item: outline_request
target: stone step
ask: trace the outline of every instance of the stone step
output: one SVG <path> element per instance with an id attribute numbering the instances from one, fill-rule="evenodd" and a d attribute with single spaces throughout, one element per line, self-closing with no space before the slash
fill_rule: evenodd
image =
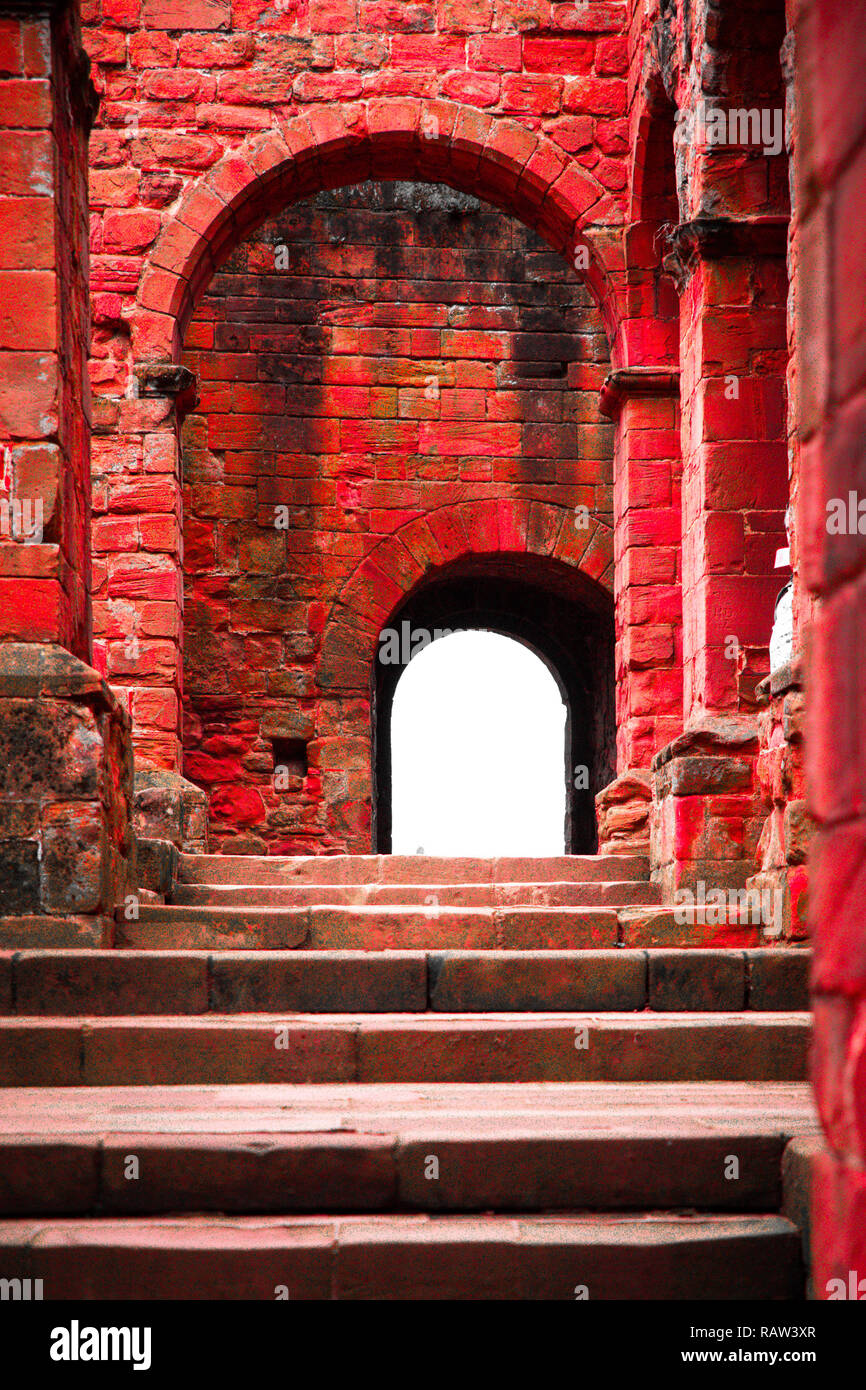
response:
<path id="1" fill-rule="evenodd" d="M 236 885 L 321 884 L 330 885 L 395 884 L 399 885 L 567 882 L 608 882 L 614 880 L 649 880 L 649 859 L 645 856 L 565 856 L 538 858 L 459 858 L 388 855 L 281 856 L 180 855 L 178 877 L 184 883 Z"/>
<path id="2" fill-rule="evenodd" d="M 782 1084 L 526 1084 L 518 1086 L 355 1086 L 291 1087 L 85 1088 L 0 1092 L 0 1215 L 207 1211 L 272 1213 L 407 1210 L 457 1211 L 630 1210 L 688 1208 L 705 1211 L 770 1211 L 782 1206 L 782 1159 L 787 1143 L 819 1132 L 809 1086 Z"/>
<path id="3" fill-rule="evenodd" d="M 329 906 L 447 908 L 499 907 L 619 907 L 660 904 L 661 889 L 657 884 L 637 880 L 631 881 L 589 882 L 430 884 L 315 884 L 239 885 L 176 883 L 170 901 L 178 905 L 190 905 L 258 907 Z"/>
<path id="4" fill-rule="evenodd" d="M 116 914 L 116 944 L 124 948 L 206 950 L 269 950 L 301 947 L 312 950 L 503 950 L 675 947 L 758 947 L 764 939 L 762 925 L 743 920 L 744 914 L 732 914 L 720 925 L 705 924 L 696 908 L 684 912 L 649 905 L 642 908 L 520 907 L 314 907 L 283 908 L 269 907 L 153 905 L 141 903 L 135 907 L 133 920 L 128 920 L 129 907 L 118 907 Z"/>
<path id="5" fill-rule="evenodd" d="M 521 951 L 444 952 L 165 951 L 55 949 L 0 953 L 0 1015 L 135 1015 L 279 1012 L 304 1013 L 594 1011 L 738 1011 L 773 1012 L 809 1009 L 809 950 L 703 951 L 699 950 Z"/>
<path id="6" fill-rule="evenodd" d="M 413 1215 L 266 1217 L 197 1216 L 0 1221 L 0 1277 L 43 1279 L 43 1297 L 53 1300 L 108 1299 L 341 1299 L 476 1300 L 675 1299 L 803 1299 L 805 1278 L 797 1229 L 781 1216 L 674 1216 L 651 1213 L 637 1216 L 477 1216 Z"/>
<path id="7" fill-rule="evenodd" d="M 618 937 L 617 910 L 592 908 L 557 908 L 539 909 L 477 908 L 323 907 L 290 909 L 199 906 L 139 906 L 137 920 L 127 921 L 122 908 L 117 912 L 117 944 L 142 948 L 227 949 L 270 949 L 303 946 L 309 950 L 472 949 L 616 947 Z"/>
<path id="8" fill-rule="evenodd" d="M 317 1015 L 245 1014 L 169 1017 L 0 1018 L 0 1086 L 14 1086 L 378 1082 L 658 1081 L 721 1080 L 801 1081 L 806 1077 L 811 1020 L 807 1013 L 751 1014 L 570 1013 Z"/>

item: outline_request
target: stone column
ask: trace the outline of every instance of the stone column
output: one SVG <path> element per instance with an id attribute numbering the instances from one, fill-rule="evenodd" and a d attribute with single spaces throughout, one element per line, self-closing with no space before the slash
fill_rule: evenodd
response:
<path id="1" fill-rule="evenodd" d="M 650 764 L 654 755 L 682 729 L 682 648 L 681 637 L 679 372 L 667 368 L 633 367 L 612 372 L 601 391 L 600 410 L 615 422 L 614 469 L 617 779 L 597 797 L 600 848 L 603 853 L 646 852 L 649 847 Z"/>
<path id="2" fill-rule="evenodd" d="M 769 673 L 769 646 L 775 601 L 783 582 L 775 568 L 776 552 L 786 545 L 784 522 L 788 491 L 785 378 L 787 367 L 787 217 L 765 214 L 750 219 L 702 218 L 680 225 L 672 235 L 671 269 L 681 294 L 683 710 L 684 734 L 655 757 L 652 823 L 653 873 L 668 897 L 679 889 L 739 891 L 753 872 L 764 816 L 756 782 L 758 685 Z"/>
<path id="3" fill-rule="evenodd" d="M 682 530 L 683 562 L 684 722 L 756 708 L 755 687 L 769 672 L 768 650 L 775 600 L 782 583 L 775 568 L 776 551 L 786 545 L 784 518 L 788 494 L 785 379 L 787 364 L 787 217 L 768 215 L 749 219 L 703 218 L 681 225 L 673 235 L 672 263 L 681 293 L 682 428 L 683 475 Z"/>
<path id="4" fill-rule="evenodd" d="M 195 400 L 195 376 L 183 366 L 149 364 L 136 369 L 136 395 L 131 399 L 100 398 L 94 476 L 94 619 L 97 663 L 129 709 L 137 758 L 148 765 L 179 773 L 182 762 L 181 708 L 183 679 L 183 637 L 182 472 L 180 432 L 184 416 Z"/>
<path id="5" fill-rule="evenodd" d="M 126 889 L 133 853 L 130 812 L 132 765 L 128 717 L 104 681 L 91 666 L 90 455 L 90 397 L 86 366 L 89 329 L 87 239 L 87 139 L 95 102 L 72 3 L 18 4 L 0 0 L 3 69 L 11 76 L 0 85 L 0 449 L 2 456 L 0 523 L 0 945 L 108 945 L 112 939 L 114 906 Z"/>

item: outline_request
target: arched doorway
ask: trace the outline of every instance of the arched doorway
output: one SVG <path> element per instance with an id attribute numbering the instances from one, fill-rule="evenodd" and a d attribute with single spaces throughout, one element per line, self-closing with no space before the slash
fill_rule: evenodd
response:
<path id="1" fill-rule="evenodd" d="M 450 856 L 561 855 L 565 846 L 566 798 L 563 776 L 567 706 L 559 684 L 546 664 L 526 645 L 497 633 L 476 630 L 446 634 L 426 644 L 427 634 L 416 635 L 417 652 L 403 669 L 395 691 L 391 720 L 392 812 L 392 852 Z"/>
<path id="2" fill-rule="evenodd" d="M 565 753 L 558 796 L 564 804 L 564 848 L 567 853 L 594 853 L 598 846 L 594 796 L 615 776 L 614 640 L 612 605 L 609 595 L 577 571 L 536 556 L 500 556 L 459 563 L 415 591 L 382 628 L 373 675 L 373 844 L 380 854 L 393 851 L 394 772 L 392 758 L 392 725 L 396 692 L 414 651 L 423 655 L 428 648 L 422 635 L 438 631 L 496 633 L 522 643 L 541 659 L 556 684 L 565 713 L 563 742 Z M 513 757 L 527 764 L 534 759 L 537 742 L 534 711 L 530 711 L 512 736 Z"/>
<path id="3" fill-rule="evenodd" d="M 602 378 L 609 364 L 603 322 L 576 270 L 519 221 L 445 185 L 370 182 L 327 192 L 274 214 L 239 244 L 212 280 L 189 325 L 183 362 L 197 375 L 198 405 L 184 423 L 184 774 L 208 793 L 212 843 L 228 850 L 250 848 L 285 854 L 364 852 L 391 841 L 385 809 L 373 830 L 370 697 L 378 634 L 397 606 L 471 554 L 491 574 L 526 590 L 502 607 L 500 594 L 461 593 L 445 626 L 483 626 L 530 643 L 559 675 L 582 728 L 597 708 L 582 680 L 566 634 L 598 622 L 564 605 L 557 621 L 538 618 L 551 588 L 570 601 L 578 570 L 612 608 L 612 430 L 585 384 Z M 593 847 L 596 819 L 586 783 L 568 804 L 570 846 Z M 574 757 L 597 790 L 611 777 L 597 775 L 593 752 L 578 748 Z"/>

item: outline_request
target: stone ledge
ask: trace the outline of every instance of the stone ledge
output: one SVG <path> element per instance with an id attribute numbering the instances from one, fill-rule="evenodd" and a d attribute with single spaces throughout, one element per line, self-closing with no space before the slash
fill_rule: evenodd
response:
<path id="1" fill-rule="evenodd" d="M 115 925 L 113 916 L 98 915 L 94 916 L 26 914 L 0 917 L 0 950 L 33 950 L 53 948 L 74 949 L 102 949 L 114 947 Z"/>
<path id="2" fill-rule="evenodd" d="M 124 707 L 103 677 L 92 667 L 61 646 L 11 642 L 0 644 L 0 699 L 30 699 L 49 698 L 90 703 L 129 724 L 129 717 Z"/>
<path id="3" fill-rule="evenodd" d="M 789 220 L 787 216 L 768 214 L 745 218 L 702 217 L 680 224 L 667 237 L 671 250 L 665 258 L 665 267 L 673 276 L 681 292 L 693 269 L 701 260 L 713 261 L 735 257 L 767 257 L 780 258 L 787 255 Z"/>
<path id="4" fill-rule="evenodd" d="M 804 686 L 803 660 L 801 654 L 795 654 L 792 658 L 767 676 L 756 688 L 756 694 L 762 706 L 768 704 L 771 698 L 792 691 L 802 690 Z"/>
<path id="5" fill-rule="evenodd" d="M 198 406 L 197 377 L 188 367 L 164 363 L 147 363 L 134 368 L 139 398 L 166 399 L 174 404 L 176 420 L 181 423 L 186 415 Z"/>
<path id="6" fill-rule="evenodd" d="M 732 716 L 708 717 L 695 723 L 654 756 L 651 771 L 657 772 L 675 758 L 711 753 L 715 750 L 758 754 L 759 736 L 755 716 Z"/>

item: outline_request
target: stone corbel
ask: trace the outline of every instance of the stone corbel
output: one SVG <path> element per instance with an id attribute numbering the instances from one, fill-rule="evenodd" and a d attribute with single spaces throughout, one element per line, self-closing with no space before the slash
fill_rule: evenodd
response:
<path id="1" fill-rule="evenodd" d="M 679 291 L 683 290 L 695 267 L 702 261 L 712 261 L 735 257 L 774 258 L 787 256 L 789 218 L 785 216 L 768 214 L 744 219 L 702 217 L 679 225 L 670 232 L 668 238 L 671 250 L 664 260 L 664 269 L 674 280 Z"/>
<path id="2" fill-rule="evenodd" d="M 138 395 L 142 398 L 167 397 L 173 399 L 178 424 L 181 424 L 186 415 L 198 405 L 196 375 L 187 367 L 175 364 L 147 363 L 136 367 L 135 374 L 138 386 Z"/>
<path id="3" fill-rule="evenodd" d="M 600 392 L 599 411 L 610 419 L 615 419 L 625 400 L 641 396 L 679 396 L 680 369 L 652 367 L 628 367 L 611 372 L 606 379 Z"/>

